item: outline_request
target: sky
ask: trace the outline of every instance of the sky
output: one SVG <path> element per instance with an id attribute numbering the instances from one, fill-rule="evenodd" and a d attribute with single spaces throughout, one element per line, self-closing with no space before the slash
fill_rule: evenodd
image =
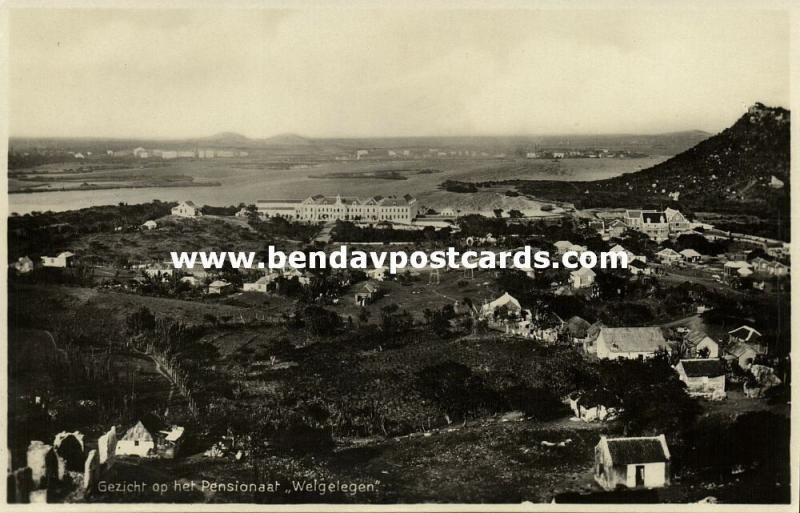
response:
<path id="1" fill-rule="evenodd" d="M 782 11 L 624 10 L 434 10 L 336 8 L 311 10 L 223 9 L 174 10 L 14 9 L 9 14 L 9 134 L 16 136 L 183 138 L 232 131 L 256 138 L 291 132 L 310 137 L 652 133 L 697 129 L 715 133 L 731 124 L 754 102 L 789 107 L 789 16 Z"/>

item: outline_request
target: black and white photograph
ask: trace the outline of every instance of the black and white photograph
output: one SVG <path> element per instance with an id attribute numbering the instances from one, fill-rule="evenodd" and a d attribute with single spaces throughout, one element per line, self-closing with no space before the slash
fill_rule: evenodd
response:
<path id="1" fill-rule="evenodd" d="M 387 511 L 569 511 L 676 508 L 688 511 L 798 511 L 797 413 L 792 402 L 792 297 L 791 110 L 797 89 L 798 3 L 776 0 L 755 2 L 345 1 L 64 2 L 11 0 L 0 6 L 0 161 L 7 167 L 2 182 L 2 373 L 0 432 L 7 471 L 1 510 L 132 511 L 131 507 L 167 511 Z"/>

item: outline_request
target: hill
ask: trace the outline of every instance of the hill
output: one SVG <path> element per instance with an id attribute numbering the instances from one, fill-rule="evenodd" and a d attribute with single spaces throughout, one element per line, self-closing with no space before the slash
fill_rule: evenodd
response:
<path id="1" fill-rule="evenodd" d="M 282 134 L 279 134 L 262 140 L 261 143 L 265 145 L 298 146 L 306 146 L 311 145 L 314 143 L 309 139 L 299 135 L 291 133 L 286 133 Z"/>
<path id="2" fill-rule="evenodd" d="M 789 222 L 790 114 L 788 110 L 757 103 L 730 127 L 663 162 L 651 168 L 605 180 L 585 182 L 525 181 L 506 182 L 515 184 L 519 191 L 540 198 L 574 203 L 577 208 L 618 207 L 635 208 L 663 208 L 670 206 L 689 212 L 703 212 L 727 215 L 731 220 L 720 228 L 789 240 Z M 774 182 L 772 176 L 783 183 Z"/>

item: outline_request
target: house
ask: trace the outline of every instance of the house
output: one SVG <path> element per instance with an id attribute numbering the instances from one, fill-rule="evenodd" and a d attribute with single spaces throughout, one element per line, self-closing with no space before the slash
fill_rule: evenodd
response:
<path id="1" fill-rule="evenodd" d="M 665 436 L 661 435 L 652 437 L 632 437 L 610 438 L 603 435 L 595 448 L 594 479 L 605 490 L 615 490 L 619 486 L 631 489 L 660 488 L 670 484 L 669 467 L 671 457 Z"/>
<path id="2" fill-rule="evenodd" d="M 580 316 L 574 316 L 567 320 L 563 327 L 565 334 L 571 338 L 571 341 L 576 343 L 586 338 L 591 324 Z"/>
<path id="3" fill-rule="evenodd" d="M 646 358 L 652 357 L 657 350 L 668 347 L 661 330 L 657 327 L 634 327 L 614 328 L 602 327 L 596 341 L 596 349 L 597 357 L 601 359 L 616 359 L 623 358 L 627 359 Z"/>
<path id="4" fill-rule="evenodd" d="M 169 159 L 176 159 L 178 156 L 178 152 L 173 150 L 165 150 L 161 152 L 161 158 L 166 160 Z"/>
<path id="5" fill-rule="evenodd" d="M 769 262 L 766 266 L 766 270 L 770 275 L 777 276 L 787 276 L 790 271 L 790 267 L 780 262 L 775 261 L 773 262 Z"/>
<path id="6" fill-rule="evenodd" d="M 246 218 L 249 216 L 250 212 L 245 206 L 235 213 L 235 217 Z"/>
<path id="7" fill-rule="evenodd" d="M 243 283 L 243 290 L 247 292 L 247 291 L 267 293 L 268 284 L 274 281 L 267 276 L 262 276 L 254 282 L 248 283 Z"/>
<path id="8" fill-rule="evenodd" d="M 372 280 L 378 281 L 382 281 L 386 280 L 388 271 L 385 267 L 379 267 L 374 269 L 370 269 L 366 271 L 366 275 Z"/>
<path id="9" fill-rule="evenodd" d="M 132 154 L 136 157 L 143 158 L 142 155 L 147 153 L 145 148 L 141 147 L 138 147 L 132 150 Z"/>
<path id="10" fill-rule="evenodd" d="M 583 349 L 586 354 L 596 355 L 597 347 L 596 342 L 601 330 L 605 327 L 601 321 L 597 321 L 588 328 L 586 337 L 582 341 Z"/>
<path id="11" fill-rule="evenodd" d="M 522 308 L 518 300 L 512 296 L 507 291 L 504 294 L 491 302 L 484 304 L 481 309 L 481 315 L 484 317 L 493 317 L 496 311 L 501 308 L 505 308 L 506 310 L 517 314 L 521 313 Z"/>
<path id="12" fill-rule="evenodd" d="M 215 280 L 209 284 L 208 289 L 208 294 L 222 294 L 228 292 L 232 287 L 230 283 L 224 280 Z"/>
<path id="13" fill-rule="evenodd" d="M 128 455 L 133 456 L 146 457 L 154 455 L 156 447 L 155 442 L 151 434 L 139 420 L 136 425 L 129 429 L 122 438 L 117 441 L 115 455 Z"/>
<path id="14" fill-rule="evenodd" d="M 355 303 L 361 306 L 365 306 L 374 300 L 379 290 L 376 284 L 368 282 L 363 285 L 355 295 Z"/>
<path id="15" fill-rule="evenodd" d="M 160 431 L 159 434 L 160 435 L 156 449 L 159 456 L 163 458 L 172 459 L 174 458 L 182 445 L 185 428 L 181 426 L 173 425 L 169 429 Z"/>
<path id="16" fill-rule="evenodd" d="M 702 256 L 701 254 L 690 248 L 680 251 L 680 255 L 688 262 L 699 262 Z"/>
<path id="17" fill-rule="evenodd" d="M 751 265 L 747 262 L 743 260 L 733 260 L 725 263 L 723 267 L 723 274 L 728 277 L 743 277 L 752 274 Z M 744 269 L 746 271 L 741 271 Z"/>
<path id="18" fill-rule="evenodd" d="M 725 375 L 726 371 L 724 362 L 721 359 L 681 359 L 675 368 L 679 375 L 679 379 L 686 384 L 690 395 L 708 395 L 725 393 Z"/>
<path id="19" fill-rule="evenodd" d="M 589 287 L 595 282 L 596 273 L 591 269 L 581 267 L 583 268 L 570 272 L 570 282 L 573 289 L 577 289 Z"/>
<path id="20" fill-rule="evenodd" d="M 157 223 L 153 220 L 149 220 L 144 223 L 141 226 L 143 229 L 150 230 L 157 228 Z"/>
<path id="21" fill-rule="evenodd" d="M 17 263 L 16 261 L 12 266 L 18 274 L 26 274 L 34 270 L 34 263 L 28 256 L 18 257 Z"/>
<path id="22" fill-rule="evenodd" d="M 691 229 L 691 224 L 680 211 L 670 208 L 666 208 L 664 212 L 665 217 L 668 224 L 670 233 L 678 233 L 687 231 Z"/>
<path id="23" fill-rule="evenodd" d="M 755 360 L 757 356 L 768 354 L 765 346 L 738 341 L 734 341 L 725 348 L 725 354 L 722 356 L 728 361 L 736 361 L 741 369 L 747 369 Z"/>
<path id="24" fill-rule="evenodd" d="M 179 279 L 181 283 L 186 283 L 193 287 L 194 287 L 198 286 L 201 282 L 197 277 L 190 275 L 189 276 L 185 276 Z"/>
<path id="25" fill-rule="evenodd" d="M 618 238 L 622 237 L 625 231 L 629 227 L 621 220 L 615 219 L 607 226 L 606 230 L 609 236 L 613 238 Z"/>
<path id="26" fill-rule="evenodd" d="M 202 215 L 201 210 L 191 201 L 183 201 L 176 206 L 171 209 L 171 214 L 175 216 L 186 217 L 197 217 Z"/>
<path id="27" fill-rule="evenodd" d="M 171 264 L 161 263 L 157 263 L 146 266 L 143 270 L 144 274 L 152 278 L 160 278 L 164 279 L 168 277 L 172 277 L 174 273 L 175 268 Z"/>
<path id="28" fill-rule="evenodd" d="M 683 258 L 681 254 L 670 248 L 665 248 L 656 253 L 656 254 L 663 264 L 667 265 L 671 265 L 682 260 Z"/>
<path id="29" fill-rule="evenodd" d="M 697 330 L 691 330 L 686 333 L 685 338 L 686 343 L 691 349 L 692 356 L 696 357 L 700 357 L 701 354 L 706 354 L 706 358 L 719 358 L 719 344 L 705 333 Z"/>
<path id="30" fill-rule="evenodd" d="M 629 262 L 628 267 L 629 272 L 633 275 L 641 275 L 639 274 L 647 275 L 651 275 L 651 268 L 645 263 L 637 259 Z"/>
<path id="31" fill-rule="evenodd" d="M 553 244 L 556 248 L 559 254 L 563 254 L 568 251 L 573 245 L 570 241 L 563 240 L 559 240 L 561 241 L 558 241 Z"/>
<path id="32" fill-rule="evenodd" d="M 72 267 L 74 264 L 75 254 L 71 252 L 68 251 L 60 253 L 57 257 L 42 256 L 41 259 L 42 265 L 45 267 L 54 267 L 63 268 Z"/>

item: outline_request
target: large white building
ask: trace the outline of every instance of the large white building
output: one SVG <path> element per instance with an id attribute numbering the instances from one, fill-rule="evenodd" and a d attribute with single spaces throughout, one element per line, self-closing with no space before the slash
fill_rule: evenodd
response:
<path id="1" fill-rule="evenodd" d="M 410 223 L 417 215 L 418 206 L 416 198 L 410 195 L 399 197 L 390 196 L 386 197 L 375 196 L 364 199 L 352 197 L 314 195 L 302 200 L 259 200 L 257 204 L 258 214 L 263 217 L 281 217 L 303 221 L 316 221 L 343 220 L 373 222 L 385 221 L 403 223 Z"/>
<path id="2" fill-rule="evenodd" d="M 653 210 L 626 210 L 624 222 L 630 228 L 644 233 L 653 239 L 659 242 L 667 239 L 671 234 L 684 232 L 690 230 L 691 224 L 680 211 L 669 208 L 663 211 Z"/>

